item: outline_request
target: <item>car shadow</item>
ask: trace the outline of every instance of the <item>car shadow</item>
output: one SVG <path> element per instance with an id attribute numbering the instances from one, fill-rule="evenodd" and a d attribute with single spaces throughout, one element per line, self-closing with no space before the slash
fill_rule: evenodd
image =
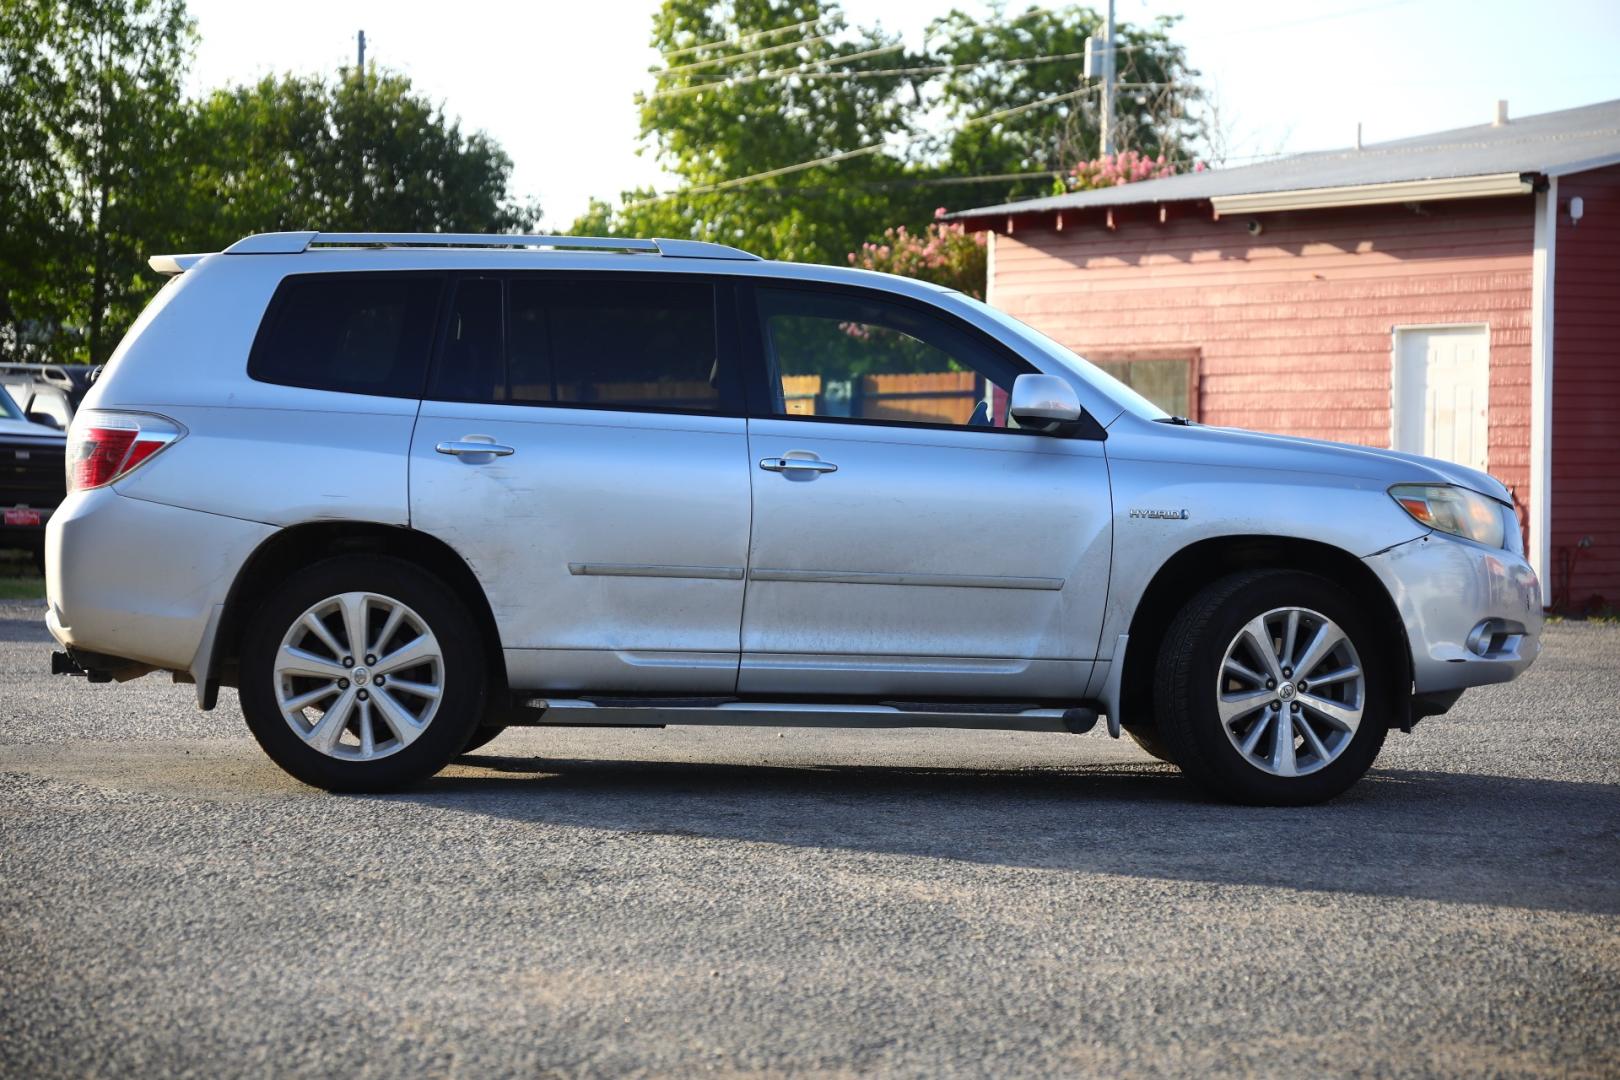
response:
<path id="1" fill-rule="evenodd" d="M 666 761 L 553 759 L 478 753 L 461 758 L 477 775 L 441 775 L 409 795 L 382 796 L 520 822 L 664 836 L 685 836 L 1164 879 L 1605 914 L 1620 914 L 1620 786 L 1405 770 L 1376 770 L 1343 797 L 1321 806 L 1295 809 L 1236 807 L 1207 801 L 1172 768 L 1149 762 L 987 769 L 879 765 L 735 764 Z"/>

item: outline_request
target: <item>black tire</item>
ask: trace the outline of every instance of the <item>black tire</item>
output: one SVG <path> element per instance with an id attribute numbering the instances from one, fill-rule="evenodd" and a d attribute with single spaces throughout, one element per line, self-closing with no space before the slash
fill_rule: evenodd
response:
<path id="1" fill-rule="evenodd" d="M 475 729 L 468 744 L 462 750 L 463 754 L 470 753 L 483 747 L 495 739 L 506 730 L 507 725 L 501 724 L 499 725 L 483 726 Z"/>
<path id="2" fill-rule="evenodd" d="M 1321 803 L 1345 791 L 1365 774 L 1378 755 L 1387 732 L 1387 655 L 1351 596 L 1329 580 L 1296 571 L 1246 571 L 1219 580 L 1196 595 L 1172 622 L 1159 652 L 1154 687 L 1157 730 L 1171 759 L 1201 788 L 1220 799 L 1254 805 L 1295 806 Z M 1347 745 L 1325 766 L 1302 776 L 1277 776 L 1247 761 L 1223 729 L 1217 712 L 1215 689 L 1227 647 L 1248 621 L 1282 606 L 1314 610 L 1339 625 L 1357 652 L 1365 680 L 1362 717 Z"/>
<path id="3" fill-rule="evenodd" d="M 440 580 L 411 563 L 387 557 L 355 555 L 326 559 L 294 574 L 280 585 L 252 618 L 243 641 L 239 695 L 248 726 L 263 749 L 283 769 L 306 784 L 336 792 L 380 792 L 404 789 L 435 773 L 462 752 L 476 732 L 484 714 L 487 676 L 479 630 L 462 604 Z M 296 734 L 277 705 L 274 665 L 283 637 L 304 612 L 326 598 L 353 591 L 373 592 L 405 604 L 419 616 L 438 641 L 443 663 L 443 690 L 436 710 L 420 735 L 397 751 L 373 760 L 344 760 L 321 753 Z"/>
<path id="4" fill-rule="evenodd" d="M 1122 728 L 1125 734 L 1141 749 L 1158 760 L 1173 765 L 1175 762 L 1156 727 L 1131 726 Z"/>

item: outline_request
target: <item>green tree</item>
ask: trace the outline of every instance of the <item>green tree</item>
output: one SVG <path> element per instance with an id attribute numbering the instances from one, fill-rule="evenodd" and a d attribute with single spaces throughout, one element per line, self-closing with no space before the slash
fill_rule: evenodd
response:
<path id="1" fill-rule="evenodd" d="M 999 7 L 990 19 L 954 10 L 928 28 L 932 61 L 955 69 L 942 75 L 940 93 L 951 124 L 942 140 L 946 171 L 957 176 L 994 176 L 1018 173 L 1064 174 L 1101 154 L 1099 93 L 1083 79 L 1083 46 L 1087 36 L 1103 37 L 1103 18 L 1092 9 L 1073 7 L 1033 7 L 1012 16 Z M 1169 38 L 1176 19 L 1161 16 L 1148 26 L 1117 23 L 1116 148 L 1185 165 L 1202 128 L 1189 110 L 1201 97 L 1183 48 Z M 984 205 L 1051 192 L 1053 175 L 965 186 L 952 192 L 960 206 Z M 989 122 L 974 119 L 1005 112 Z"/>
<path id="2" fill-rule="evenodd" d="M 4 284 L 0 345 L 14 353 L 38 353 L 56 359 L 104 360 L 150 292 L 143 261 L 154 240 L 166 244 L 176 233 L 179 205 L 173 197 L 183 119 L 180 83 L 191 47 L 192 29 L 181 0 L 4 0 L 0 7 L 1 125 L 6 146 L 3 205 L 7 215 L 7 239 L 0 249 L 0 279 Z"/>
<path id="3" fill-rule="evenodd" d="M 464 133 L 457 122 L 413 89 L 407 77 L 370 68 L 362 76 L 347 72 L 334 79 L 290 75 L 214 92 L 194 105 L 190 133 L 192 151 L 193 247 L 220 246 L 251 232 L 305 229 L 340 230 L 502 232 L 530 228 L 539 217 L 538 206 L 514 201 L 507 192 L 512 163 L 500 146 L 484 132 Z"/>
<path id="4" fill-rule="evenodd" d="M 625 192 L 617 206 L 596 200 L 574 228 L 617 235 L 662 235 L 735 244 L 780 258 L 825 262 L 844 260 L 851 237 L 869 237 L 896 220 L 926 219 L 928 196 L 906 182 L 910 173 L 903 155 L 894 152 L 914 135 L 906 78 L 874 73 L 905 65 L 899 40 L 875 30 L 852 29 L 835 3 L 810 0 L 667 0 L 654 18 L 653 44 L 667 59 L 651 92 L 638 95 L 643 143 L 679 181 L 680 194 L 668 198 L 651 191 Z"/>
<path id="5" fill-rule="evenodd" d="M 907 54 L 892 35 L 850 27 L 834 0 L 666 0 L 654 20 L 653 44 L 665 57 L 652 92 L 638 96 L 643 144 L 677 180 L 675 193 L 626 192 L 617 204 L 597 199 L 575 224 L 576 230 L 623 235 L 669 235 L 733 243 L 776 258 L 842 262 L 853 244 L 902 225 L 918 234 L 940 201 L 963 207 L 1045 192 L 1077 163 L 1097 156 L 1096 94 L 1084 91 L 1081 59 L 1049 59 L 1082 51 L 1085 36 L 1100 32 L 1101 18 L 1087 7 L 1033 8 L 1013 16 L 998 8 L 986 19 L 955 11 L 931 24 L 925 54 Z M 1120 80 L 1133 85 L 1119 98 L 1121 144 L 1155 156 L 1182 157 L 1198 126 L 1184 115 L 1197 94 L 1183 52 L 1169 37 L 1172 20 L 1160 20 L 1150 27 L 1120 26 Z M 965 177 L 1029 172 L 1026 179 L 962 184 Z M 946 131 L 927 130 L 942 112 Z"/>
<path id="6" fill-rule="evenodd" d="M 498 231 L 528 227 L 539 217 L 538 207 L 509 198 L 510 159 L 487 134 L 465 132 L 401 76 L 373 71 L 330 79 L 282 77 L 185 101 L 181 87 L 195 36 L 182 0 L 0 0 L 0 221 L 0 358 L 105 361 L 130 322 L 161 284 L 144 261 L 154 251 L 215 249 L 252 232 L 286 229 Z"/>

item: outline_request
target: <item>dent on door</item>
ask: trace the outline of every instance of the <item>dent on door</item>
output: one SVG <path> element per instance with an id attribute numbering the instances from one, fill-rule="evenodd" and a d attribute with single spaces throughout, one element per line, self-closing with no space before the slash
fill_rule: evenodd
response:
<path id="1" fill-rule="evenodd" d="M 1080 696 L 1094 658 L 1105 592 L 1111 527 L 1106 476 L 1100 443 L 976 432 L 755 420 L 750 423 L 750 458 L 759 464 L 754 476 L 754 514 L 739 686 L 744 691 L 872 694 Z M 803 463 L 783 471 L 778 462 Z"/>
<path id="2" fill-rule="evenodd" d="M 428 402 L 419 421 L 412 456 L 411 500 L 416 526 L 448 542 L 465 557 L 490 599 L 514 685 L 532 689 L 730 692 L 735 688 L 750 511 L 743 420 L 732 418 L 623 413 Z M 469 444 L 463 452 L 440 453 L 441 444 Z M 494 446 L 468 438 L 476 434 L 494 440 Z M 513 451 L 496 457 L 496 445 Z"/>

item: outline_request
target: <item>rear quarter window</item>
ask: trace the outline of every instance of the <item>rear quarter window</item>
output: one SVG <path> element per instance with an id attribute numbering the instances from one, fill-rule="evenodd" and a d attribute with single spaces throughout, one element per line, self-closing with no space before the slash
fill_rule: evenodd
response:
<path id="1" fill-rule="evenodd" d="M 312 389 L 389 397 L 416 398 L 421 396 L 444 282 L 444 275 L 394 272 L 291 275 L 282 281 L 269 305 L 249 357 L 248 374 L 258 381 Z"/>

